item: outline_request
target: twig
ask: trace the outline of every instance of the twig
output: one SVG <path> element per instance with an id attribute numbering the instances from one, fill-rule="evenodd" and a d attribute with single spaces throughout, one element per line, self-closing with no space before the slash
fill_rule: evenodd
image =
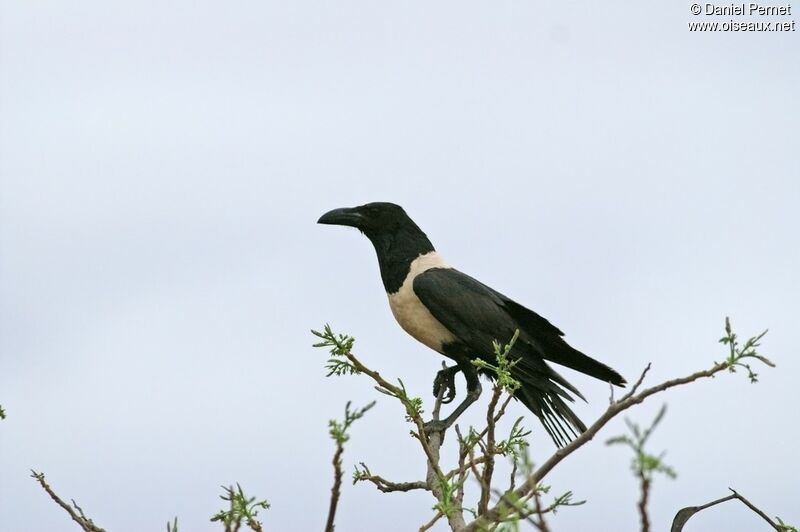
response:
<path id="1" fill-rule="evenodd" d="M 621 398 L 620 401 L 623 401 L 628 399 L 634 395 L 643 382 L 647 374 L 651 368 L 651 363 L 648 363 L 638 379 L 632 387 L 630 391 Z"/>
<path id="2" fill-rule="evenodd" d="M 635 423 L 626 418 L 625 421 L 631 434 L 613 437 L 606 441 L 606 445 L 621 444 L 631 448 L 635 454 L 632 463 L 632 469 L 635 476 L 639 479 L 640 497 L 637 506 L 640 518 L 642 532 L 650 532 L 650 522 L 647 507 L 653 477 L 654 473 L 661 473 L 671 478 L 675 478 L 676 474 L 674 470 L 663 462 L 664 453 L 658 456 L 649 454 L 645 447 L 652 433 L 664 417 L 666 410 L 666 403 L 661 408 L 650 425 L 643 430 Z"/>
<path id="3" fill-rule="evenodd" d="M 243 522 L 249 528 L 255 532 L 263 532 L 263 525 L 258 521 L 257 517 L 261 508 L 265 510 L 270 507 L 269 502 L 265 500 L 258 501 L 255 497 L 248 497 L 244 492 L 240 484 L 236 483 L 236 489 L 232 486 L 222 486 L 224 494 L 219 497 L 224 501 L 228 502 L 228 510 L 221 510 L 211 517 L 211 522 L 219 522 L 223 524 L 225 528 L 225 532 L 239 532 Z"/>
<path id="4" fill-rule="evenodd" d="M 331 496 L 325 530 L 327 532 L 333 532 L 335 527 L 335 517 L 340 494 L 342 475 L 342 455 L 344 450 L 343 445 L 338 444 L 332 461 L 334 468 L 334 482 L 331 491 Z"/>
<path id="5" fill-rule="evenodd" d="M 537 489 L 534 493 L 534 507 L 535 513 L 538 518 L 538 522 L 535 523 L 540 532 L 549 532 L 549 528 L 547 524 L 545 519 L 544 514 L 547 513 L 541 506 L 541 498 L 538 491 Z"/>
<path id="6" fill-rule="evenodd" d="M 492 397 L 491 397 L 487 411 L 486 446 L 484 454 L 485 460 L 481 482 L 481 494 L 478 505 L 478 514 L 484 514 L 488 509 L 489 499 L 491 492 L 491 485 L 495 462 L 494 458 L 495 450 L 495 431 L 496 423 L 494 418 L 496 407 L 503 390 L 499 384 L 495 384 Z"/>
<path id="7" fill-rule="evenodd" d="M 464 445 L 467 449 L 467 455 L 470 460 L 465 465 L 464 472 L 470 471 L 481 487 L 481 493 L 490 488 L 490 486 L 485 485 L 483 477 L 477 467 L 477 464 L 485 462 L 489 456 L 485 454 L 479 458 L 475 458 L 474 451 L 475 443 L 468 445 L 465 443 Z M 465 474 L 460 472 L 463 476 Z"/>
<path id="8" fill-rule="evenodd" d="M 682 532 L 683 528 L 688 520 L 697 513 L 705 509 L 730 500 L 737 499 L 747 506 L 754 512 L 764 519 L 774 529 L 779 532 L 784 532 L 791 529 L 790 527 L 782 526 L 776 523 L 771 519 L 761 510 L 754 505 L 748 500 L 733 489 L 728 488 L 732 493 L 731 495 L 715 500 L 700 506 L 687 507 L 680 510 L 675 515 L 671 528 L 671 532 Z"/>
<path id="9" fill-rule="evenodd" d="M 384 479 L 378 476 L 374 477 L 370 477 L 365 479 L 374 483 L 379 490 L 385 493 L 396 492 L 406 492 L 416 490 L 425 490 L 430 491 L 427 485 L 424 481 L 404 482 L 395 483 Z"/>
<path id="10" fill-rule="evenodd" d="M 737 492 L 731 488 L 727 488 L 732 492 L 733 496 L 739 500 L 747 506 L 753 511 L 760 516 L 774 528 L 780 532 L 784 529 L 773 521 L 761 510 L 754 505 L 748 500 Z"/>
<path id="11" fill-rule="evenodd" d="M 349 439 L 348 430 L 356 420 L 361 419 L 375 404 L 374 400 L 363 408 L 352 411 L 350 408 L 351 402 L 347 401 L 345 408 L 345 413 L 343 421 L 329 420 L 329 433 L 336 445 L 336 450 L 333 457 L 332 463 L 334 467 L 334 482 L 331 491 L 331 496 L 327 521 L 325 530 L 328 532 L 333 532 L 335 525 L 335 516 L 341 493 L 341 482 L 343 473 L 342 468 L 342 457 L 344 450 L 344 445 Z M 364 466 L 367 473 L 366 466 Z"/>
<path id="12" fill-rule="evenodd" d="M 493 493 L 502 501 L 516 510 L 516 514 L 509 515 L 503 517 L 502 521 L 517 521 L 526 520 L 541 532 L 549 532 L 546 522 L 544 521 L 543 514 L 553 511 L 555 505 L 545 508 L 541 508 L 541 501 L 537 491 L 530 494 L 523 499 L 516 501 L 510 500 L 506 494 L 499 492 L 499 490 L 493 489 Z M 530 499 L 535 497 L 535 504 L 534 508 L 530 508 L 527 503 Z M 533 513 L 538 515 L 539 521 L 532 518 Z"/>
<path id="13" fill-rule="evenodd" d="M 513 395 L 508 395 L 495 415 L 493 419 L 496 424 L 505 414 L 507 406 L 513 398 Z M 487 435 L 489 428 L 487 425 L 481 432 L 476 434 L 474 442 L 471 447 L 473 447 Z M 460 452 L 459 458 L 460 460 L 464 458 L 470 453 L 470 449 L 465 445 Z M 485 462 L 486 456 L 476 457 L 474 463 L 467 464 L 471 467 Z M 446 475 L 449 478 L 459 471 L 455 468 Z"/>
<path id="14" fill-rule="evenodd" d="M 384 493 L 397 492 L 406 492 L 414 490 L 425 490 L 430 491 L 427 483 L 423 481 L 401 482 L 393 482 L 385 479 L 378 475 L 372 475 L 364 463 L 362 461 L 361 465 L 367 473 L 360 476 L 356 479 L 373 483 L 377 489 Z"/>
<path id="15" fill-rule="evenodd" d="M 358 371 L 367 375 L 377 383 L 376 389 L 381 392 L 399 398 L 404 396 L 405 392 L 402 388 L 390 383 L 383 378 L 379 372 L 369 369 L 349 351 L 342 354 L 353 364 Z M 439 459 L 438 450 L 435 454 L 431 448 L 431 443 L 429 438 L 424 437 L 424 423 L 419 415 L 412 415 L 409 413 L 410 420 L 415 423 L 417 430 L 416 434 L 412 433 L 420 442 L 427 457 L 430 464 L 441 474 L 438 464 Z M 438 414 L 437 406 L 441 408 L 441 400 L 437 397 L 437 404 L 434 408 L 434 412 Z M 441 434 L 438 439 L 437 445 L 441 447 Z"/>
<path id="16" fill-rule="evenodd" d="M 647 507 L 649 496 L 649 489 L 651 481 L 652 480 L 643 473 L 639 475 L 640 479 L 640 498 L 637 506 L 640 514 L 641 530 L 643 532 L 650 532 L 650 525 Z"/>
<path id="17" fill-rule="evenodd" d="M 54 501 L 65 510 L 76 523 L 86 532 L 106 532 L 103 528 L 96 526 L 90 518 L 86 517 L 82 509 L 72 499 L 72 503 L 77 512 L 60 498 L 52 489 L 46 481 L 44 474 L 31 470 L 32 476 L 41 486 L 51 498 Z"/>
<path id="18" fill-rule="evenodd" d="M 430 521 L 420 527 L 419 532 L 425 532 L 434 526 L 435 524 L 443 515 L 441 511 L 437 511 L 437 512 Z"/>
<path id="19" fill-rule="evenodd" d="M 465 461 L 465 457 L 470 455 L 469 453 L 465 456 L 459 456 L 459 466 L 449 471 L 445 476 L 447 479 L 451 478 L 463 470 L 468 470 L 474 468 L 478 465 L 482 464 L 486 462 L 487 458 L 486 456 L 482 456 L 476 457 L 468 462 Z"/>
<path id="20" fill-rule="evenodd" d="M 465 485 L 468 472 L 467 466 L 465 464 L 466 455 L 460 452 L 459 451 L 458 470 L 458 489 L 456 498 L 459 506 L 463 508 L 463 503 L 465 492 Z M 458 436 L 460 446 L 464 446 L 463 438 L 460 432 L 458 425 L 454 426 Z"/>

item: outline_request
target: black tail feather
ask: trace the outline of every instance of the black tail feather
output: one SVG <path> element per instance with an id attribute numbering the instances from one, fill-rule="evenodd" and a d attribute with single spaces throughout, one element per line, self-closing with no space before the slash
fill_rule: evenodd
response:
<path id="1" fill-rule="evenodd" d="M 532 349 L 545 359 L 607 382 L 621 386 L 626 382 L 622 376 L 610 367 L 588 356 L 573 348 L 563 340 L 563 332 L 553 325 L 547 320 L 536 313 L 501 294 L 497 294 L 503 302 L 506 309 L 519 325 L 521 343 L 526 344 L 528 348 Z"/>
<path id="2" fill-rule="evenodd" d="M 543 345 L 539 342 L 526 342 L 529 346 L 545 359 L 598 379 L 604 382 L 609 382 L 618 386 L 624 386 L 627 382 L 619 373 L 609 366 L 590 357 L 572 347 L 559 337 L 552 337 Z"/>
<path id="3" fill-rule="evenodd" d="M 586 426 L 569 407 L 560 396 L 549 393 L 543 393 L 538 390 L 523 386 L 514 395 L 539 418 L 546 431 L 558 447 L 563 447 L 586 430 Z"/>
<path id="4" fill-rule="evenodd" d="M 521 386 L 515 393 L 515 397 L 539 418 L 546 431 L 558 447 L 563 447 L 586 430 L 586 426 L 570 408 L 566 401 L 574 402 L 573 398 L 564 388 L 583 398 L 577 390 L 544 362 L 533 364 L 531 358 L 521 358 L 511 371 L 514 378 L 520 381 Z"/>
<path id="5" fill-rule="evenodd" d="M 537 390 L 523 387 L 516 391 L 515 397 L 521 401 L 532 412 L 537 416 L 557 447 L 563 447 L 577 437 L 586 430 L 586 426 L 558 395 L 548 393 L 544 394 Z"/>

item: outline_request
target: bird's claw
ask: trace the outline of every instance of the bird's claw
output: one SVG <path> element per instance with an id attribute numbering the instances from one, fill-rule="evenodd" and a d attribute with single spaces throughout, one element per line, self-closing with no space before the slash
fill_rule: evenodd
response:
<path id="1" fill-rule="evenodd" d="M 452 402 L 456 396 L 455 375 L 459 370 L 458 366 L 455 366 L 443 369 L 438 372 L 434 380 L 433 387 L 433 395 L 438 398 L 444 389 L 441 401 L 444 404 L 448 404 Z"/>

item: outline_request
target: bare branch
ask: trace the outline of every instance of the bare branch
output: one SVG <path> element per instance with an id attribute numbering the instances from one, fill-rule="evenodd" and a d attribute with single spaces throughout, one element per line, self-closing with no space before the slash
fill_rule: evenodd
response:
<path id="1" fill-rule="evenodd" d="M 783 532 L 785 527 L 782 527 L 773 521 L 761 510 L 754 505 L 748 500 L 744 497 L 731 488 L 729 488 L 735 498 L 739 500 L 747 506 L 754 512 L 760 516 L 774 528 L 779 532 Z"/>
<path id="2" fill-rule="evenodd" d="M 639 479 L 640 497 L 637 506 L 639 512 L 642 532 L 650 532 L 650 523 L 647 506 L 654 473 L 661 473 L 671 478 L 675 478 L 676 474 L 674 470 L 663 462 L 664 453 L 658 456 L 648 453 L 645 447 L 652 433 L 664 417 L 666 410 L 666 404 L 663 404 L 650 426 L 644 429 L 640 428 L 639 425 L 626 418 L 625 421 L 631 434 L 613 437 L 607 440 L 606 445 L 613 445 L 620 444 L 631 448 L 634 454 L 634 458 L 632 462 L 632 469 L 635 476 Z"/>
<path id="3" fill-rule="evenodd" d="M 340 492 L 342 476 L 342 456 L 344 449 L 342 445 L 337 445 L 337 447 L 332 461 L 334 468 L 334 482 L 331 491 L 331 496 L 325 530 L 327 532 L 333 532 L 335 527 L 335 517 L 339 499 L 340 497 Z"/>
<path id="4" fill-rule="evenodd" d="M 31 470 L 32 476 L 41 486 L 50 497 L 54 501 L 66 511 L 70 516 L 81 528 L 84 532 L 106 532 L 103 528 L 96 526 L 91 519 L 86 516 L 81 508 L 72 499 L 72 503 L 75 509 L 64 502 L 52 489 L 46 481 L 44 474 Z"/>
<path id="5" fill-rule="evenodd" d="M 332 462 L 334 469 L 334 482 L 331 491 L 331 497 L 329 507 L 328 517 L 326 523 L 326 532 L 333 532 L 335 525 L 335 516 L 341 492 L 341 482 L 343 473 L 342 468 L 342 457 L 344 450 L 344 445 L 349 439 L 348 430 L 354 422 L 361 418 L 375 405 L 375 401 L 373 401 L 362 408 L 355 410 L 350 409 L 351 402 L 347 401 L 345 408 L 345 413 L 343 421 L 338 421 L 333 419 L 329 420 L 329 433 L 336 445 L 336 450 Z"/>
<path id="6" fill-rule="evenodd" d="M 495 411 L 498 402 L 503 390 L 499 384 L 496 384 L 487 410 L 486 447 L 484 452 L 485 462 L 481 482 L 481 494 L 478 505 L 478 513 L 483 515 L 488 509 L 489 499 L 491 492 L 491 485 L 495 462 L 494 456 L 495 452 Z"/>
<path id="7" fill-rule="evenodd" d="M 642 532 L 649 532 L 650 528 L 649 515 L 648 516 L 647 506 L 649 498 L 649 490 L 651 482 L 650 478 L 644 475 L 640 475 L 640 498 L 637 505 L 639 512 Z"/>
<path id="8" fill-rule="evenodd" d="M 739 500 L 754 512 L 764 519 L 774 529 L 779 532 L 787 532 L 793 530 L 793 527 L 788 526 L 781 523 L 776 523 L 771 519 L 761 510 L 740 494 L 731 488 L 729 488 L 732 494 L 699 506 L 686 507 L 678 511 L 675 516 L 671 528 L 671 532 L 682 532 L 687 521 L 693 516 L 703 510 L 724 502 L 735 499 Z"/>
<path id="9" fill-rule="evenodd" d="M 534 512 L 539 520 L 533 521 L 536 527 L 542 532 L 549 532 L 549 528 L 545 518 L 545 514 L 547 513 L 546 508 L 542 508 L 541 501 L 541 497 L 538 490 L 536 490 L 533 497 L 534 499 Z"/>
<path id="10" fill-rule="evenodd" d="M 354 476 L 354 483 L 360 481 L 365 481 L 373 483 L 380 491 L 385 493 L 396 492 L 405 492 L 415 490 L 424 490 L 431 491 L 425 481 L 401 482 L 395 482 L 387 480 L 378 475 L 373 475 L 365 463 L 360 462 L 362 470 L 356 469 Z"/>
<path id="11" fill-rule="evenodd" d="M 540 499 L 538 495 L 538 491 L 523 499 L 518 501 L 514 501 L 507 498 L 506 494 L 502 493 L 493 488 L 494 495 L 505 502 L 517 512 L 509 516 L 505 516 L 501 521 L 519 521 L 526 520 L 532 525 L 542 532 L 550 532 L 545 521 L 544 522 L 543 514 L 551 510 L 541 508 Z M 530 508 L 527 504 L 528 500 L 535 497 L 535 504 L 534 508 Z M 538 521 L 530 516 L 537 513 Z"/>
<path id="12" fill-rule="evenodd" d="M 456 498 L 459 505 L 463 508 L 463 504 L 465 492 L 464 488 L 468 474 L 468 467 L 465 463 L 466 455 L 460 451 L 459 453 L 458 466 L 457 473 L 458 471 L 458 479 L 457 481 L 458 489 Z M 459 426 L 456 423 L 455 428 L 459 441 L 459 445 L 463 447 L 464 443 L 463 438 L 460 432 Z M 447 478 L 450 478 L 449 473 Z"/>
<path id="13" fill-rule="evenodd" d="M 430 521 L 420 527 L 419 532 L 425 532 L 434 526 L 437 521 L 443 516 L 442 512 L 438 511 L 437 512 Z"/>
<path id="14" fill-rule="evenodd" d="M 643 382 L 647 374 L 651 368 L 651 363 L 648 363 L 638 379 L 632 387 L 630 391 L 621 398 L 622 401 L 628 399 L 634 395 Z"/>

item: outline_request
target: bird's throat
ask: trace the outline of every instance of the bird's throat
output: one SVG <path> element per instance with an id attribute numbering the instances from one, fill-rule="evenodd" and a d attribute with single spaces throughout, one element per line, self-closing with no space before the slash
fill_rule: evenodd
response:
<path id="1" fill-rule="evenodd" d="M 381 238 L 370 238 L 376 251 L 382 280 L 387 293 L 394 293 L 399 290 L 409 273 L 412 264 L 417 258 L 428 254 L 435 253 L 435 249 L 425 234 L 418 230 L 406 234 L 402 233 L 387 235 Z"/>

